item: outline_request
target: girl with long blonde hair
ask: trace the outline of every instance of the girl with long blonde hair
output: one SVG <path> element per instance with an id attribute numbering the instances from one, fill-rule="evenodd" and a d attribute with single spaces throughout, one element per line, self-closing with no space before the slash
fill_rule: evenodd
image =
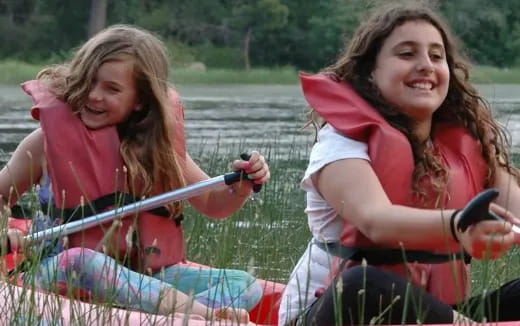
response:
<path id="1" fill-rule="evenodd" d="M 13 204 L 36 182 L 41 186 L 39 193 L 44 215 L 49 215 L 50 224 L 79 219 L 109 207 L 155 195 L 208 179 L 186 151 L 183 108 L 178 95 L 169 83 L 169 63 L 164 44 L 151 33 L 133 26 L 115 25 L 100 32 L 81 46 L 69 63 L 47 68 L 39 73 L 36 80 L 23 84 L 24 91 L 32 97 L 34 104 L 31 113 L 42 125 L 21 142 L 8 163 L 0 173 L 1 206 Z M 232 270 L 204 269 L 184 264 L 185 253 L 181 222 L 183 203 L 175 203 L 154 211 L 144 212 L 120 220 L 121 225 L 113 230 L 107 225 L 69 236 L 66 245 L 42 260 L 34 275 L 26 279 L 47 290 L 56 290 L 57 286 L 67 284 L 101 300 L 111 299 L 119 306 L 164 314 L 188 311 L 211 318 L 216 314 L 227 316 L 229 306 L 236 307 L 243 318 L 261 298 L 262 290 L 254 278 L 244 271 Z M 227 189 L 206 193 L 188 200 L 195 209 L 213 218 L 226 218 L 242 207 L 252 190 L 253 184 L 263 184 L 270 178 L 269 168 L 263 156 L 254 150 L 248 160 L 237 160 L 232 163 L 233 170 L 244 170 L 253 182 L 240 182 Z M 16 231 L 10 230 L 11 247 L 17 247 Z M 193 293 L 195 301 L 191 304 L 187 293 Z M 113 258 L 105 256 L 102 250 Z"/>

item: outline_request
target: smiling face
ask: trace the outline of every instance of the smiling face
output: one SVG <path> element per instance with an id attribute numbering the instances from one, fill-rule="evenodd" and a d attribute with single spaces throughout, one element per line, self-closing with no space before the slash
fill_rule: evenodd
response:
<path id="1" fill-rule="evenodd" d="M 127 120 L 134 111 L 140 110 L 138 99 L 135 79 L 133 73 L 134 66 L 132 60 L 127 59 L 125 60 L 114 60 L 103 63 L 99 68 L 95 76 L 93 85 L 89 93 L 86 105 L 80 110 L 79 114 L 81 119 L 86 126 L 91 129 L 96 129 L 119 124 Z"/>
<path id="2" fill-rule="evenodd" d="M 395 28 L 383 44 L 381 49 L 376 58 L 375 68 L 372 73 L 372 79 L 384 98 L 397 109 L 412 119 L 416 124 L 418 134 L 430 133 L 432 116 L 447 97 L 450 76 L 443 39 L 439 31 L 431 24 L 422 20 L 417 21 L 409 21 Z"/>

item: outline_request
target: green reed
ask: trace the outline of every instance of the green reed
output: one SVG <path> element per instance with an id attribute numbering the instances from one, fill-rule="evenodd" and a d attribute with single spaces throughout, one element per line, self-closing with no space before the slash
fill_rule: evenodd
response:
<path id="1" fill-rule="evenodd" d="M 191 155 L 210 176 L 214 176 L 229 172 L 230 162 L 238 158 L 240 153 L 256 149 L 264 154 L 271 168 L 271 180 L 260 192 L 247 201 L 243 208 L 228 219 L 216 220 L 201 215 L 188 205 L 183 222 L 188 249 L 188 260 L 217 267 L 247 270 L 261 278 L 281 282 L 286 282 L 293 267 L 303 252 L 310 238 L 305 212 L 305 195 L 299 185 L 307 164 L 310 144 L 295 143 L 285 147 L 277 143 L 252 146 L 246 143 L 223 144 L 219 141 L 216 146 L 200 144 L 189 151 Z M 514 248 L 509 254 L 499 260 L 489 261 L 473 261 L 473 295 L 481 295 L 495 289 L 506 281 L 518 277 L 520 268 L 520 257 L 518 249 Z M 14 292 L 4 291 L 4 297 L 0 297 L 0 316 L 6 315 L 5 310 L 15 308 L 14 317 L 8 322 L 15 325 L 31 325 L 40 323 L 42 317 L 35 311 L 34 292 L 24 291 L 25 295 L 18 302 L 29 302 L 25 304 L 12 303 Z M 98 307 L 87 314 L 72 309 L 70 319 L 77 325 L 88 325 L 94 323 L 115 323 L 110 310 L 113 306 L 113 299 L 109 297 L 97 300 Z M 388 320 L 390 314 L 400 313 L 390 307 L 380 306 L 381 315 L 365 322 L 373 324 L 381 324 Z M 57 325 L 62 309 L 60 302 L 49 298 L 48 313 Z M 35 202 L 34 191 L 22 200 L 24 211 L 33 213 L 37 208 Z M 413 298 L 407 296 L 403 298 L 396 297 L 394 301 L 403 300 L 412 305 L 408 309 L 420 307 L 422 302 L 413 303 Z M 363 291 L 360 295 L 359 311 L 365 311 Z M 31 265 L 36 266 L 40 259 L 37 255 L 30 260 Z M 33 289 L 34 285 L 28 284 L 26 289 Z M 74 302 L 74 294 L 69 294 Z M 341 304 L 339 297 L 337 305 Z M 336 316 L 341 320 L 343 316 Z M 30 267 L 27 273 L 31 273 Z"/>
<path id="2" fill-rule="evenodd" d="M 226 220 L 215 220 L 203 216 L 192 209 L 188 208 L 183 222 L 188 243 L 188 259 L 213 266 L 251 270 L 262 278 L 285 282 L 290 270 L 303 251 L 310 237 L 304 211 L 304 194 L 298 186 L 307 163 L 307 152 L 304 145 L 292 146 L 285 151 L 276 150 L 276 143 L 258 148 L 265 156 L 271 168 L 271 181 L 258 193 L 253 195 L 246 203 L 242 209 Z M 211 151 L 200 149 L 192 154 L 209 175 L 217 175 L 229 170 L 230 162 L 238 158 L 239 153 L 248 151 L 250 147 L 245 144 L 234 144 L 223 149 L 218 147 Z"/>

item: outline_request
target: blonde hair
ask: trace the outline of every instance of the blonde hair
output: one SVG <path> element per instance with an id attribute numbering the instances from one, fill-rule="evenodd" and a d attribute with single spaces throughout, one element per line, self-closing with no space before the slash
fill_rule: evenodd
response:
<path id="1" fill-rule="evenodd" d="M 69 104 L 74 112 L 78 112 L 87 102 L 89 93 L 93 86 L 98 69 L 104 63 L 109 61 L 131 59 L 136 86 L 137 96 L 141 109 L 133 113 L 128 120 L 117 126 L 121 140 L 120 152 L 128 169 L 130 191 L 139 196 L 147 196 L 181 187 L 186 184 L 181 168 L 180 153 L 176 153 L 173 145 L 176 140 L 173 136 L 179 118 L 173 114 L 172 101 L 168 95 L 169 86 L 168 79 L 170 67 L 167 52 L 162 42 L 149 32 L 133 26 L 123 25 L 115 25 L 101 31 L 86 42 L 75 54 L 70 63 L 48 67 L 40 72 L 37 78 L 47 83 L 56 95 Z M 176 216 L 182 213 L 182 203 L 175 203 L 169 207 L 172 214 Z"/>
<path id="2" fill-rule="evenodd" d="M 511 162 L 507 149 L 509 145 L 506 130 L 493 119 L 489 105 L 478 93 L 469 81 L 470 65 L 458 45 L 458 41 L 451 33 L 447 23 L 423 2 L 393 1 L 375 9 L 356 31 L 336 62 L 322 71 L 336 80 L 346 80 L 367 101 L 394 127 L 404 133 L 411 143 L 416 166 L 414 173 L 414 190 L 420 195 L 425 195 L 425 189 L 422 188 L 420 180 L 427 175 L 431 177 L 431 184 L 438 195 L 444 191 L 448 182 L 448 171 L 434 150 L 420 142 L 414 134 L 411 120 L 385 100 L 378 89 L 371 81 L 369 77 L 374 69 L 377 56 L 385 41 L 395 28 L 409 21 L 426 21 L 437 29 L 441 35 L 444 43 L 450 74 L 450 82 L 447 97 L 433 116 L 433 129 L 437 123 L 446 121 L 458 123 L 466 128 L 482 145 L 482 155 L 488 166 L 488 173 L 485 186 L 492 184 L 495 178 L 495 171 L 497 166 L 503 167 L 519 181 L 519 173 Z"/>

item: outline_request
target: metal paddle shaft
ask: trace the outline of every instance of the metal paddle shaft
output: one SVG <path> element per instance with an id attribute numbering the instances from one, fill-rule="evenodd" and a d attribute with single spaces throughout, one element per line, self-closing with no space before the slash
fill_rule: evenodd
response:
<path id="1" fill-rule="evenodd" d="M 222 189 L 232 184 L 243 180 L 244 171 L 237 171 L 212 178 L 175 190 L 168 192 L 108 211 L 51 228 L 30 234 L 24 237 L 24 241 L 32 242 L 41 241 L 67 235 L 87 229 L 97 225 L 111 221 L 117 217 L 121 217 L 162 206 L 171 202 L 184 200 L 205 193 L 209 191 Z"/>
<path id="2" fill-rule="evenodd" d="M 492 188 L 484 191 L 480 193 L 470 201 L 462 211 L 457 226 L 457 228 L 464 232 L 469 226 L 484 220 L 490 220 L 505 221 L 503 219 L 491 211 L 489 209 L 490 203 L 499 196 L 499 192 L 496 188 Z M 514 224 L 512 227 L 513 232 L 520 234 L 520 227 Z"/>

